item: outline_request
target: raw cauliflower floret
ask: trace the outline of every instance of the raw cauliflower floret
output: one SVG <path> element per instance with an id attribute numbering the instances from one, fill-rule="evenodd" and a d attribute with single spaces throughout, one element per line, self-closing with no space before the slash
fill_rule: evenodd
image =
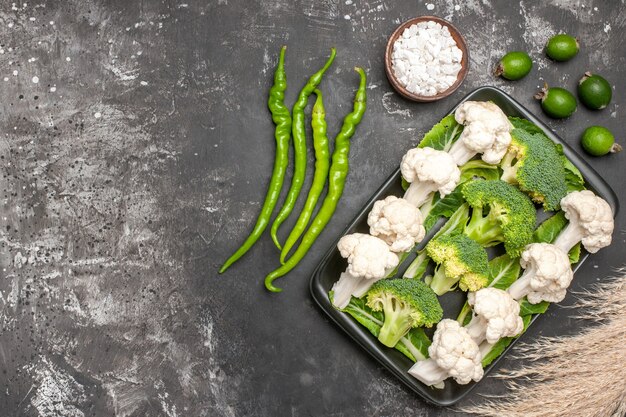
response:
<path id="1" fill-rule="evenodd" d="M 399 263 L 399 258 L 395 253 L 391 252 L 389 247 L 382 239 L 365 234 L 355 233 L 354 234 L 343 236 L 338 243 L 337 247 L 343 257 L 347 259 L 348 265 L 346 272 L 354 276 L 369 279 L 384 277 L 387 268 L 393 268 Z"/>
<path id="2" fill-rule="evenodd" d="M 520 263 L 525 270 L 521 277 L 510 286 L 508 291 L 514 299 L 519 300 L 526 296 L 529 303 L 536 304 L 542 301 L 559 302 L 565 298 L 566 292 L 573 278 L 573 274 L 567 253 L 555 245 L 547 243 L 534 243 L 527 246 L 521 256 Z"/>
<path id="3" fill-rule="evenodd" d="M 504 337 L 511 337 L 519 335 L 523 329 L 523 322 L 520 316 L 520 304 L 505 291 L 494 288 L 485 288 L 475 292 L 468 293 L 468 302 L 473 308 L 474 315 L 467 327 L 470 334 L 476 343 L 480 345 L 485 340 L 491 344 L 495 344 L 498 340 Z"/>
<path id="4" fill-rule="evenodd" d="M 559 247 L 565 252 L 569 252 L 570 249 L 580 241 L 588 252 L 595 253 L 602 248 L 607 246 L 611 243 L 614 226 L 613 214 L 610 206 L 605 200 L 595 195 L 592 191 L 585 190 L 570 193 L 561 200 L 561 208 L 565 213 L 565 217 L 569 220 L 569 224 L 558 236 L 554 244 Z"/>
<path id="5" fill-rule="evenodd" d="M 413 205 L 404 199 L 389 195 L 386 199 L 375 202 L 371 212 L 369 213 L 367 222 L 370 227 L 370 235 L 379 237 L 384 240 L 390 247 L 391 251 L 396 252 L 405 252 L 410 250 L 414 245 L 422 240 L 425 234 L 425 229 L 423 225 L 423 218 L 418 208 Z"/>
<path id="6" fill-rule="evenodd" d="M 480 152 L 484 161 L 490 164 L 498 164 L 504 156 L 511 141 L 510 132 L 513 128 L 507 117 L 497 105 L 491 102 L 467 101 L 460 106 L 455 112 L 455 118 L 458 123 L 466 125 L 459 138 L 453 145 L 449 152 L 453 157 L 457 165 L 463 165 Z"/>
<path id="7" fill-rule="evenodd" d="M 482 357 L 477 343 L 472 339 L 467 330 L 454 320 L 444 319 L 438 325 L 433 337 L 432 343 L 428 350 L 430 359 L 419 361 L 408 370 L 410 374 L 425 384 L 431 386 L 440 385 L 447 377 L 452 377 L 460 384 L 468 384 L 471 380 L 478 381 L 483 377 L 483 369 L 481 363 Z"/>
<path id="8" fill-rule="evenodd" d="M 448 319 L 444 319 L 438 325 L 434 335 L 432 343 L 428 350 L 430 358 L 435 360 L 440 367 L 448 371 L 449 376 L 454 378 L 460 384 L 467 384 L 472 380 L 477 381 L 481 379 L 483 375 L 483 369 L 481 363 L 481 358 L 478 346 L 472 339 L 466 329 L 460 326 L 458 322 Z"/>
<path id="9" fill-rule="evenodd" d="M 348 262 L 346 270 L 332 288 L 333 294 L 333 305 L 340 309 L 346 308 L 352 296 L 359 298 L 363 296 L 375 282 L 387 276 L 399 264 L 399 258 L 382 239 L 365 234 L 355 233 L 341 237 L 339 241 L 337 247 L 342 257 L 346 258 Z"/>
<path id="10" fill-rule="evenodd" d="M 439 191 L 441 197 L 451 193 L 456 187 L 460 180 L 460 170 L 451 156 L 446 152 L 433 149 L 429 147 L 423 148 L 415 148 L 408 151 L 404 156 L 401 163 L 401 170 L 403 178 L 411 184 L 405 193 L 404 198 L 418 208 L 425 203 L 434 192 Z"/>

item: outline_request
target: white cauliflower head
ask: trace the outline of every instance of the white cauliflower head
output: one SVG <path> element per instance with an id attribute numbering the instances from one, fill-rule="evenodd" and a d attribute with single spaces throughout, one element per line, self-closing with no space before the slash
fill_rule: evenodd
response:
<path id="1" fill-rule="evenodd" d="M 344 236 L 339 240 L 337 247 L 340 252 L 342 257 L 346 258 L 348 262 L 348 266 L 346 270 L 350 275 L 367 279 L 378 279 L 384 277 L 389 269 L 395 268 L 399 262 L 399 258 L 395 253 L 391 252 L 389 247 L 384 241 L 379 238 L 365 234 L 357 233 Z"/>
<path id="2" fill-rule="evenodd" d="M 478 381 L 483 377 L 482 359 L 479 348 L 475 341 L 471 338 L 467 330 L 459 325 L 455 320 L 447 319 L 443 319 L 438 325 L 433 337 L 432 343 L 428 350 L 430 358 L 436 361 L 437 365 L 443 369 L 460 384 L 468 384 L 471 380 Z"/>
<path id="3" fill-rule="evenodd" d="M 566 292 L 573 278 L 573 274 L 567 253 L 555 245 L 547 243 L 534 243 L 527 246 L 521 256 L 520 264 L 525 270 L 524 274 L 509 288 L 509 292 L 514 298 L 519 299 L 526 295 L 529 303 L 536 304 L 542 301 L 559 302 L 565 298 Z"/>
<path id="4" fill-rule="evenodd" d="M 520 316 L 520 305 L 510 294 L 505 291 L 494 288 L 485 288 L 475 292 L 468 293 L 468 302 L 473 308 L 475 316 L 468 327 L 477 326 L 480 330 L 480 334 L 491 344 L 495 344 L 500 338 L 517 336 L 523 329 L 523 322 Z"/>
<path id="5" fill-rule="evenodd" d="M 410 250 L 416 243 L 421 241 L 425 234 L 425 229 L 423 225 L 423 218 L 419 209 L 404 199 L 389 195 L 386 199 L 375 202 L 371 212 L 369 213 L 367 222 L 370 227 L 370 235 L 379 237 L 384 240 L 390 247 L 393 252 L 405 252 Z"/>
<path id="6" fill-rule="evenodd" d="M 584 190 L 570 193 L 561 200 L 561 207 L 570 223 L 557 239 L 556 245 L 567 251 L 580 240 L 587 251 L 591 253 L 595 253 L 602 248 L 607 246 L 611 243 L 614 226 L 613 214 L 610 206 L 605 200 L 595 195 L 592 191 Z M 572 244 L 569 248 L 565 246 Z"/>
<path id="7" fill-rule="evenodd" d="M 460 137 L 450 150 L 458 165 L 462 165 L 478 153 L 482 153 L 482 159 L 486 162 L 492 164 L 498 164 L 504 156 L 511 142 L 511 134 L 512 126 L 504 112 L 493 102 L 467 101 L 460 105 L 455 112 L 455 118 L 458 123 L 466 125 Z"/>
<path id="8" fill-rule="evenodd" d="M 419 207 L 428 197 L 431 192 L 439 191 L 441 198 L 452 192 L 456 187 L 460 179 L 461 173 L 453 158 L 446 152 L 433 149 L 425 146 L 425 148 L 414 148 L 408 151 L 404 156 L 401 163 L 401 168 L 402 176 L 411 184 L 404 197 L 411 203 Z"/>

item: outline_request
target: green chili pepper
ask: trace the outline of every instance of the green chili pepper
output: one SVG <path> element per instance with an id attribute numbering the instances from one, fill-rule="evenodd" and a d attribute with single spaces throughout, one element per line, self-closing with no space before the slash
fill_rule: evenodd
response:
<path id="1" fill-rule="evenodd" d="M 360 123 L 366 108 L 366 74 L 361 68 L 354 68 L 360 74 L 360 84 L 354 99 L 353 111 L 344 118 L 343 124 L 340 132 L 335 139 L 335 147 L 332 157 L 332 162 L 329 174 L 329 189 L 320 209 L 316 215 L 297 249 L 285 264 L 272 272 L 265 277 L 265 287 L 272 292 L 281 292 L 281 289 L 273 285 L 274 280 L 286 274 L 291 270 L 301 261 L 331 218 L 342 195 L 349 167 L 348 160 L 350 145 L 350 139 L 354 134 L 356 126 Z"/>
<path id="2" fill-rule="evenodd" d="M 294 148 L 294 173 L 292 179 L 291 185 L 283 206 L 275 218 L 271 228 L 271 237 L 278 249 L 281 249 L 277 234 L 280 225 L 287 219 L 294 207 L 304 182 L 306 173 L 307 157 L 305 118 L 304 111 L 310 95 L 321 81 L 325 72 L 330 66 L 335 58 L 336 52 L 335 48 L 331 48 L 331 54 L 325 64 L 320 70 L 310 77 L 307 83 L 300 92 L 297 100 L 293 107 L 292 112 L 293 121 L 292 128 L 292 132 Z"/>
<path id="3" fill-rule="evenodd" d="M 274 76 L 274 83 L 269 92 L 268 105 L 275 127 L 276 153 L 273 170 L 265 200 L 253 230 L 239 249 L 224 263 L 219 272 L 223 272 L 246 253 L 260 237 L 269 223 L 274 208 L 279 198 L 289 160 L 288 159 L 289 145 L 292 121 L 289 110 L 284 103 L 284 97 L 287 86 L 286 74 L 284 68 L 284 60 L 286 45 L 281 48 L 278 64 Z"/>
<path id="4" fill-rule="evenodd" d="M 283 263 L 290 250 L 300 237 L 305 230 L 316 206 L 319 198 L 325 186 L 329 170 L 330 158 L 329 143 L 327 135 L 327 124 L 325 120 L 325 112 L 321 90 L 320 92 L 317 88 L 314 92 L 317 97 L 312 112 L 312 121 L 313 141 L 316 160 L 313 181 L 304 206 L 302 211 L 294 227 L 290 233 L 281 252 L 280 258 L 280 262 Z"/>

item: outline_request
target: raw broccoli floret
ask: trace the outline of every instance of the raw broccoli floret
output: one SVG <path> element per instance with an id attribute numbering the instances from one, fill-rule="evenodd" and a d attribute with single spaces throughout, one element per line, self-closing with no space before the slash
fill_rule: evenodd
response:
<path id="1" fill-rule="evenodd" d="M 430 241 L 426 247 L 427 254 L 438 266 L 432 279 L 430 286 L 437 295 L 441 295 L 453 289 L 456 284 L 464 291 L 477 291 L 488 284 L 488 257 L 485 249 L 476 242 L 463 234 L 454 234 L 452 235 L 443 235 Z"/>
<path id="2" fill-rule="evenodd" d="M 384 322 L 378 337 L 379 341 L 389 347 L 394 347 L 403 336 L 412 328 L 424 326 L 431 327 L 442 319 L 443 311 L 435 294 L 423 281 L 411 279 L 387 279 L 376 282 L 367 293 L 367 305 L 375 311 L 384 311 Z"/>
<path id="3" fill-rule="evenodd" d="M 464 184 L 461 192 L 472 209 L 472 213 L 469 221 L 465 228 L 464 233 L 469 237 L 485 247 L 493 246 L 503 241 L 506 252 L 511 256 L 519 256 L 526 245 L 532 242 L 533 231 L 536 223 L 536 210 L 529 197 L 513 186 L 500 180 L 475 180 Z"/>
<path id="4" fill-rule="evenodd" d="M 555 144 L 541 132 L 532 134 L 522 129 L 515 129 L 511 132 L 512 141 L 504 158 L 501 163 L 503 171 L 502 180 L 512 184 L 518 184 L 520 189 L 528 194 L 532 200 L 543 205 L 544 209 L 551 211 L 557 210 L 561 200 L 567 193 L 565 170 Z"/>

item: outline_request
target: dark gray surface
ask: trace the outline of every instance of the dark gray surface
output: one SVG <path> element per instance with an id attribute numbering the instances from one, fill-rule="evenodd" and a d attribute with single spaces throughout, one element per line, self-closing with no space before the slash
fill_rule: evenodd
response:
<path id="1" fill-rule="evenodd" d="M 579 152 L 578 137 L 588 124 L 605 124 L 623 141 L 625 55 L 622 41 L 626 11 L 622 2 L 579 1 L 523 2 L 439 2 L 431 12 L 423 2 L 247 1 L 189 2 L 73 1 L 59 2 L 0 4 L 0 90 L 3 96 L 0 151 L 3 193 L 0 240 L 0 408 L 2 416 L 138 416 L 411 415 L 450 416 L 459 414 L 428 406 L 403 387 L 336 328 L 312 304 L 307 287 L 309 275 L 337 234 L 397 165 L 403 153 L 464 94 L 481 85 L 495 84 L 540 114 L 531 96 L 543 81 L 573 89 L 584 70 L 598 71 L 616 85 L 613 103 L 601 113 L 580 109 L 569 121 L 546 121 Z M 216 268 L 242 242 L 259 209 L 271 167 L 273 151 L 272 125 L 265 104 L 278 48 L 287 43 L 288 103 L 292 103 L 303 82 L 324 60 L 330 46 L 338 47 L 338 58 L 323 82 L 330 132 L 337 132 L 358 80 L 351 68 L 357 64 L 369 70 L 368 112 L 354 139 L 346 193 L 335 217 L 303 263 L 279 284 L 286 290 L 280 295 L 266 293 L 260 282 L 276 264 L 276 252 L 267 236 L 225 275 L 217 277 Z M 402 100 L 390 90 L 381 65 L 386 38 L 401 21 L 418 14 L 435 14 L 451 20 L 465 34 L 471 53 L 471 70 L 461 90 L 439 103 L 419 105 Z M 624 263 L 624 211 L 616 222 L 615 244 L 590 258 L 578 275 L 572 289 L 586 288 Z M 491 78 L 490 71 L 497 58 L 512 48 L 530 50 L 537 65 L 526 79 L 512 84 Z M 552 64 L 540 54 L 546 37 L 564 29 L 580 37 L 583 51 L 571 63 Z M 578 327 L 568 311 L 554 305 L 523 339 L 575 331 Z M 588 160 L 625 199 L 624 156 L 620 155 Z M 487 378 L 469 399 L 503 391 L 500 382 Z M 507 358 L 501 366 L 516 365 Z"/>

